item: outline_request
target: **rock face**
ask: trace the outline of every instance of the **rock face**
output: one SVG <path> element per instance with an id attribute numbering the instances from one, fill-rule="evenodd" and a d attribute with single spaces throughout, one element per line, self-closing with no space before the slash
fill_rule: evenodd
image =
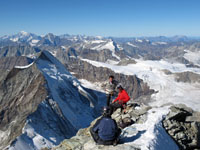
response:
<path id="1" fill-rule="evenodd" d="M 129 64 L 136 64 L 137 62 L 136 61 L 132 59 L 127 59 L 129 60 L 126 59 L 124 59 L 120 61 L 117 65 L 121 66 L 125 66 Z"/>
<path id="2" fill-rule="evenodd" d="M 9 70 L 11 69 L 15 67 L 13 66 L 25 66 L 31 63 L 33 60 L 29 58 L 23 56 L 20 56 L 16 57 L 5 57 L 0 59 L 0 70 L 4 70 L 4 72 L 7 68 Z"/>
<path id="3" fill-rule="evenodd" d="M 166 69 L 164 69 L 163 72 L 167 75 L 173 75 L 175 79 L 177 82 L 192 83 L 200 83 L 200 75 L 189 71 L 185 72 L 173 73 L 170 71 Z"/>
<path id="4" fill-rule="evenodd" d="M 83 49 L 80 53 L 79 56 L 80 56 L 85 59 L 88 59 L 102 62 L 106 62 L 108 60 L 113 60 L 118 61 L 118 60 L 117 58 L 112 56 L 112 51 L 111 51 L 107 49 L 99 51 L 87 49 Z"/>
<path id="5" fill-rule="evenodd" d="M 163 125 L 168 133 L 176 142 L 179 145 L 180 149 L 192 150 L 197 149 L 195 150 L 200 149 L 200 113 L 198 112 L 193 111 L 192 109 L 187 107 L 184 105 L 175 105 L 170 108 L 170 112 L 167 116 L 165 120 L 163 121 Z"/>
<path id="6" fill-rule="evenodd" d="M 89 63 L 75 58 L 70 58 L 72 59 L 68 59 L 68 62 L 63 62 L 66 66 L 69 71 L 74 73 L 75 76 L 79 79 L 85 79 L 92 82 L 100 82 L 102 83 L 108 80 L 109 75 L 114 75 L 115 79 L 121 83 L 123 83 L 123 87 L 127 90 L 128 94 L 134 99 L 138 98 L 142 96 L 150 96 L 153 92 L 154 94 L 154 90 L 150 89 L 149 86 L 136 76 L 134 75 L 127 75 L 116 73 L 110 69 L 103 67 L 96 67 Z"/>
<path id="7" fill-rule="evenodd" d="M 125 144 L 123 144 L 123 136 L 120 137 L 121 144 L 120 144 L 116 146 L 110 146 L 96 145 L 96 144 L 91 137 L 89 130 L 95 123 L 99 118 L 92 122 L 89 128 L 82 129 L 77 132 L 76 136 L 75 136 L 70 139 L 67 139 L 63 141 L 60 145 L 52 149 L 53 150 L 123 150 L 137 150 L 141 149 L 139 148 L 135 145 Z M 125 113 L 119 109 L 115 111 L 113 115 L 112 116 L 113 120 L 114 118 L 118 124 L 119 124 L 121 120 L 127 120 L 124 118 L 128 118 L 130 119 L 135 123 L 143 123 L 147 120 L 145 120 L 147 113 L 147 111 L 151 109 L 151 107 L 147 106 L 140 106 L 136 104 L 130 103 L 129 103 L 126 109 L 126 113 Z M 134 109 L 135 105 L 136 106 L 141 109 Z"/>
<path id="8" fill-rule="evenodd" d="M 175 77 L 176 81 L 181 82 L 195 83 L 196 82 L 200 83 L 200 75 L 198 74 L 196 74 L 192 72 L 187 71 L 189 72 L 177 73 L 176 72 Z"/>
<path id="9" fill-rule="evenodd" d="M 33 55 L 41 51 L 39 50 L 41 49 L 25 45 L 17 45 L 15 46 L 6 46 L 2 48 L 0 48 L 0 58 L 6 57 L 19 56 L 28 56 Z"/>
<path id="10" fill-rule="evenodd" d="M 23 56 L 18 56 L 20 57 L 8 57 L 0 58 L 0 72 L 1 76 L 0 77 L 0 81 L 4 80 L 5 75 L 12 69 L 15 67 L 13 66 L 25 66 L 32 62 L 33 60 Z"/>
<path id="11" fill-rule="evenodd" d="M 58 144 L 66 138 L 74 136 L 79 129 L 89 126 L 90 122 L 99 116 L 98 107 L 103 107 L 98 104 L 98 96 L 91 90 L 84 88 L 76 78 L 72 76 L 60 62 L 47 51 L 43 51 L 35 61 L 30 65 L 18 67 L 15 67 L 9 71 L 5 72 L 1 77 L 0 84 L 0 149 L 4 149 L 5 147 L 10 146 L 7 149 L 11 150 L 16 149 L 25 150 L 30 149 L 39 150 L 44 147 L 50 148 Z"/>
<path id="12" fill-rule="evenodd" d="M 37 108 L 37 107 L 41 102 L 41 101 L 45 99 L 47 92 L 44 86 L 45 82 L 44 76 L 42 74 L 37 68 L 35 64 L 34 65 L 27 69 L 18 69 L 14 68 L 9 72 L 7 72 L 1 80 L 0 83 L 0 142 L 0 149 L 7 145 L 12 141 L 18 136 L 22 133 L 22 129 L 26 121 L 27 116 L 34 112 Z"/>

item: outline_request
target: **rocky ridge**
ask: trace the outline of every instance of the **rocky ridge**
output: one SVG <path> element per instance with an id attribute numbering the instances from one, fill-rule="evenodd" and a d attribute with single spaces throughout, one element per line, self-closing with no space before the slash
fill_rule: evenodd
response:
<path id="1" fill-rule="evenodd" d="M 169 135 L 177 144 L 181 150 L 199 150 L 199 135 L 200 131 L 199 124 L 200 119 L 199 116 L 199 112 L 196 112 L 182 104 L 178 105 L 173 105 L 170 107 L 168 115 L 164 118 L 163 122 L 163 126 L 166 131 Z M 94 125 L 97 119 L 91 123 L 89 128 L 82 129 L 77 132 L 76 136 L 69 139 L 65 139 L 60 145 L 52 149 L 53 150 L 110 150 L 118 150 L 122 149 L 126 150 L 133 149 L 138 150 L 141 148 L 136 144 L 126 144 L 127 140 L 125 134 L 126 136 L 126 130 L 130 127 L 122 128 L 122 132 L 120 136 L 120 140 L 118 146 L 109 146 L 97 145 L 93 140 L 89 132 L 90 128 Z M 112 118 L 115 119 L 119 126 L 121 121 L 129 120 L 127 118 L 131 119 L 133 124 L 144 124 L 147 120 L 148 111 L 153 109 L 150 106 L 144 105 L 133 104 L 129 103 L 126 109 L 126 113 L 125 113 L 119 109 L 112 115 Z M 136 137 L 132 139 L 136 141 L 138 137 L 137 135 L 139 131 L 134 130 L 132 134 Z M 161 143 L 157 143 L 158 145 L 161 144 L 161 149 L 168 149 Z M 162 139 L 158 142 L 163 142 L 162 140 L 166 140 L 166 136 Z M 174 147 L 174 150 L 178 150 L 178 147 Z M 127 125 L 130 126 L 131 124 Z M 160 131 L 162 130 L 157 130 Z"/>
<path id="2" fill-rule="evenodd" d="M 175 105 L 170 107 L 170 112 L 163 121 L 163 125 L 170 136 L 176 141 L 180 148 L 180 149 L 187 150 L 199 150 L 200 148 L 200 112 L 193 111 L 192 109 L 185 106 L 186 105 L 180 104 L 182 105 Z"/>
<path id="3" fill-rule="evenodd" d="M 97 118 L 91 123 L 90 127 L 83 129 L 79 130 L 76 135 L 70 139 L 67 139 L 63 141 L 60 145 L 52 149 L 53 150 L 122 150 L 120 149 L 129 150 L 140 150 L 140 148 L 136 145 L 126 145 L 124 144 L 127 139 L 122 135 L 126 133 L 124 133 L 122 132 L 120 139 L 120 144 L 116 146 L 109 146 L 97 145 L 92 139 L 89 131 L 90 129 L 95 123 L 99 118 Z M 113 115 L 112 114 L 112 118 L 116 120 L 117 124 L 119 124 L 123 121 L 130 120 L 128 119 L 132 120 L 132 123 L 128 125 L 130 125 L 133 123 L 137 123 L 141 124 L 145 122 L 146 120 L 148 110 L 152 109 L 151 108 L 151 107 L 145 105 L 141 106 L 135 103 L 129 103 L 126 109 L 126 113 L 120 110 L 122 109 L 117 109 Z M 134 135 L 139 134 L 137 133 L 139 132 L 135 131 Z M 137 106 L 137 107 L 141 109 L 135 109 L 133 108 Z"/>

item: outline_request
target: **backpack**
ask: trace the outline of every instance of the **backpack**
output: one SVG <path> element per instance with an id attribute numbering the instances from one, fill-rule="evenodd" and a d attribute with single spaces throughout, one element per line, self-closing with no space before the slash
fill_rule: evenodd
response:
<path id="1" fill-rule="evenodd" d="M 132 125 L 134 122 L 131 118 L 127 117 L 123 119 L 122 119 L 118 122 L 118 126 L 123 129 L 128 126 Z"/>

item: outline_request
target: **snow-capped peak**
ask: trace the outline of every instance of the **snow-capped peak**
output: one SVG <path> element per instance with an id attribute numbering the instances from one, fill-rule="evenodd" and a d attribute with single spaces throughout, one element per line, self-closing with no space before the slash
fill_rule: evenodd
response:
<path id="1" fill-rule="evenodd" d="M 15 34 L 8 36 L 10 35 L 4 36 L 1 38 L 3 41 L 10 41 L 18 43 L 28 43 L 32 46 L 35 46 L 37 42 L 38 42 L 40 41 L 42 37 L 34 34 L 32 33 L 31 33 L 24 31 L 20 31 L 19 33 Z"/>
<path id="2" fill-rule="evenodd" d="M 31 34 L 25 31 L 21 31 L 19 32 L 21 35 L 28 36 L 29 34 Z"/>
<path id="3" fill-rule="evenodd" d="M 103 39 L 103 37 L 101 36 L 96 36 L 97 39 Z"/>

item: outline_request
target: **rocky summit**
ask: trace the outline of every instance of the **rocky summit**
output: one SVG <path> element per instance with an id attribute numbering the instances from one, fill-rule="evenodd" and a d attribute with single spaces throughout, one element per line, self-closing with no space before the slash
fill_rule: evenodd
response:
<path id="1" fill-rule="evenodd" d="M 122 130 L 120 137 L 119 144 L 115 146 L 105 146 L 96 144 L 93 140 L 90 134 L 89 130 L 95 123 L 98 119 L 92 122 L 89 128 L 82 129 L 78 131 L 77 135 L 69 139 L 64 140 L 59 146 L 52 149 L 53 150 L 111 150 L 120 150 L 122 149 L 127 150 L 131 149 L 136 150 L 141 150 L 141 145 L 135 143 L 131 143 L 132 141 L 137 140 L 138 137 L 143 135 L 145 131 L 141 131 L 136 128 L 137 125 L 141 125 L 145 126 L 145 122 L 148 122 L 147 118 L 148 114 L 153 108 L 149 106 L 145 105 L 139 105 L 135 103 L 129 103 L 125 111 L 120 109 L 116 110 L 112 116 L 113 119 L 115 119 L 118 125 Z M 163 131 L 160 141 L 165 139 L 165 141 L 170 140 L 170 135 L 179 146 L 173 146 L 168 143 L 169 148 L 175 149 L 198 150 L 200 145 L 199 134 L 200 134 L 199 121 L 200 121 L 199 114 L 200 112 L 193 111 L 192 109 L 185 106 L 185 105 L 180 104 L 178 105 L 174 105 L 170 107 L 168 115 L 163 119 Z M 167 149 L 167 147 L 163 148 L 163 146 L 168 146 L 162 141 L 161 145 L 161 149 Z M 168 132 L 169 136 L 165 135 L 164 137 L 162 136 Z M 131 134 L 133 137 L 126 136 Z M 123 121 L 124 126 L 121 125 Z M 162 128 L 162 125 L 159 127 Z M 161 132 L 161 129 L 158 130 Z M 156 140 L 159 142 L 159 139 Z"/>
<path id="2" fill-rule="evenodd" d="M 140 150 L 140 149 L 137 145 L 133 145 L 125 144 L 127 142 L 128 144 L 128 137 L 125 136 L 126 132 L 126 130 L 123 131 L 120 138 L 120 142 L 119 145 L 115 146 L 109 146 L 97 145 L 93 140 L 91 136 L 89 131 L 90 129 L 95 123 L 99 118 L 95 119 L 88 128 L 82 129 L 77 132 L 76 136 L 72 137 L 71 139 L 67 139 L 63 141 L 60 145 L 52 149 L 53 150 L 122 150 L 120 149 L 129 150 Z M 118 109 L 112 114 L 112 118 L 115 119 L 119 127 L 120 125 L 121 127 L 122 129 L 126 127 L 126 126 L 130 126 L 131 124 L 136 123 L 142 124 L 146 121 L 145 117 L 146 118 L 148 110 L 152 108 L 151 107 L 143 105 L 144 106 L 139 106 L 138 104 L 134 103 L 129 103 L 126 109 L 126 112 L 122 112 L 124 111 L 120 109 Z M 133 136 L 134 134 L 136 139 L 138 133 L 139 134 L 140 134 L 139 131 L 133 130 L 132 132 Z M 125 126 L 123 128 L 121 125 L 122 125 L 122 121 L 123 122 Z M 138 109 L 135 109 L 136 105 Z"/>

